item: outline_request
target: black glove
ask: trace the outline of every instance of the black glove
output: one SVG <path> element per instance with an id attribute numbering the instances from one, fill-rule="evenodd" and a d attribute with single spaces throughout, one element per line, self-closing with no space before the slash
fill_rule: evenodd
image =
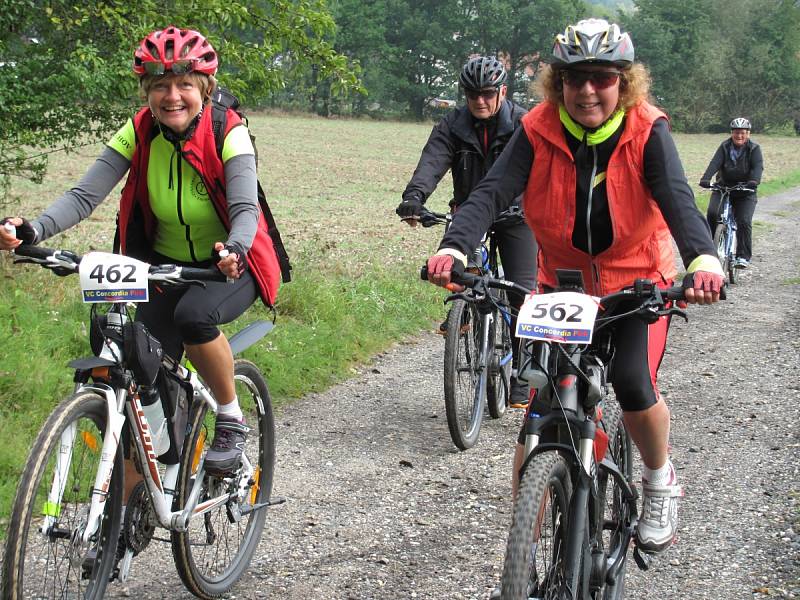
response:
<path id="1" fill-rule="evenodd" d="M 396 214 L 402 219 L 408 219 L 417 217 L 422 213 L 423 201 L 416 195 L 411 195 L 404 198 L 403 199 L 396 209 Z"/>
<path id="2" fill-rule="evenodd" d="M 699 182 L 699 186 L 703 188 L 708 189 L 711 187 L 711 184 L 709 180 L 702 180 Z"/>
<path id="3" fill-rule="evenodd" d="M 38 240 L 38 235 L 35 229 L 28 220 L 22 218 L 22 224 L 15 226 L 16 230 L 16 238 L 22 241 L 23 244 L 34 245 Z M 0 221 L 0 226 L 4 225 L 14 217 L 7 217 Z"/>
<path id="4" fill-rule="evenodd" d="M 754 190 L 757 188 L 758 184 L 756 181 L 751 180 L 746 183 L 746 187 Z"/>
<path id="5" fill-rule="evenodd" d="M 247 268 L 247 263 L 245 257 L 246 254 L 241 246 L 236 243 L 226 243 L 223 248 L 232 254 L 236 254 L 238 258 L 237 263 L 237 268 L 240 276 Z M 215 264 L 221 260 L 221 258 L 218 251 L 213 250 L 213 259 Z"/>

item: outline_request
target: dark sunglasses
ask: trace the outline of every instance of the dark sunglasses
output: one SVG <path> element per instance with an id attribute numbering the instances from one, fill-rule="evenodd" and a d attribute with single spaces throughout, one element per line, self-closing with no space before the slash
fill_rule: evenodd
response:
<path id="1" fill-rule="evenodd" d="M 170 68 L 166 68 L 164 64 L 160 62 L 144 62 L 143 67 L 147 75 L 163 75 L 168 72 L 178 75 L 185 74 L 193 71 L 195 66 L 195 60 L 179 60 L 173 62 Z"/>
<path id="2" fill-rule="evenodd" d="M 486 101 L 490 101 L 495 98 L 498 94 L 498 89 L 494 88 L 490 89 L 476 91 L 472 90 L 465 90 L 465 94 L 467 98 L 474 101 L 481 97 Z"/>
<path id="3" fill-rule="evenodd" d="M 587 81 L 590 81 L 595 89 L 606 89 L 616 84 L 620 76 L 620 71 L 593 71 L 571 70 L 563 70 L 561 73 L 561 78 L 564 84 L 574 89 L 581 89 Z"/>

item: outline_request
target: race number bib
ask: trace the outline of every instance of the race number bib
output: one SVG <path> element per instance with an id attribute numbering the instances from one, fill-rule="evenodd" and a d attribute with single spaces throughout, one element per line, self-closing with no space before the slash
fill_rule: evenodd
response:
<path id="1" fill-rule="evenodd" d="M 84 303 L 95 303 L 148 302 L 148 264 L 126 256 L 102 252 L 92 252 L 87 254 L 82 258 L 79 268 L 80 280 Z"/>
<path id="2" fill-rule="evenodd" d="M 598 307 L 596 299 L 589 295 L 572 292 L 555 292 L 557 293 L 528 295 L 520 310 L 517 322 L 516 336 L 559 343 L 590 344 Z"/>

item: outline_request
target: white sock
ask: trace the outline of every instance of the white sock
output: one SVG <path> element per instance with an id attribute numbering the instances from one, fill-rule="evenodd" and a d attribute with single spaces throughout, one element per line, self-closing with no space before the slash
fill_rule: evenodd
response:
<path id="1" fill-rule="evenodd" d="M 676 479 L 673 466 L 669 458 L 666 463 L 661 467 L 657 469 L 651 469 L 644 465 L 643 466 L 643 479 L 654 485 L 671 485 Z"/>
<path id="2" fill-rule="evenodd" d="M 232 402 L 225 404 L 218 404 L 218 416 L 224 416 L 228 418 L 233 418 L 239 421 L 243 421 L 243 414 L 238 401 L 238 397 L 235 396 Z"/>

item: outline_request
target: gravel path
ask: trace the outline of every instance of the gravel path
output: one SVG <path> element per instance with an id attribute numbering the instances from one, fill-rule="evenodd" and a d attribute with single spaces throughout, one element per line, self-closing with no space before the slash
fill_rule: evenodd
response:
<path id="1" fill-rule="evenodd" d="M 486 420 L 477 447 L 458 453 L 449 441 L 441 391 L 442 338 L 426 334 L 378 356 L 352 379 L 323 393 L 308 396 L 277 414 L 278 464 L 274 493 L 288 498 L 288 503 L 273 509 L 256 559 L 231 598 L 345 599 L 394 598 L 485 599 L 500 577 L 510 516 L 510 462 L 521 413 L 512 410 L 500 421 Z M 800 387 L 800 325 L 798 232 L 800 228 L 800 189 L 760 201 L 755 219 L 767 224 L 756 237 L 754 264 L 719 307 L 691 307 L 689 324 L 675 321 L 662 370 L 661 388 L 673 412 L 673 458 L 687 493 L 681 507 L 680 541 L 644 574 L 629 562 L 628 597 L 705 599 L 800 598 L 800 441 L 798 434 Z M 175 572 L 167 546 L 155 543 L 134 562 L 129 585 L 111 584 L 109 597 L 188 598 Z"/>

